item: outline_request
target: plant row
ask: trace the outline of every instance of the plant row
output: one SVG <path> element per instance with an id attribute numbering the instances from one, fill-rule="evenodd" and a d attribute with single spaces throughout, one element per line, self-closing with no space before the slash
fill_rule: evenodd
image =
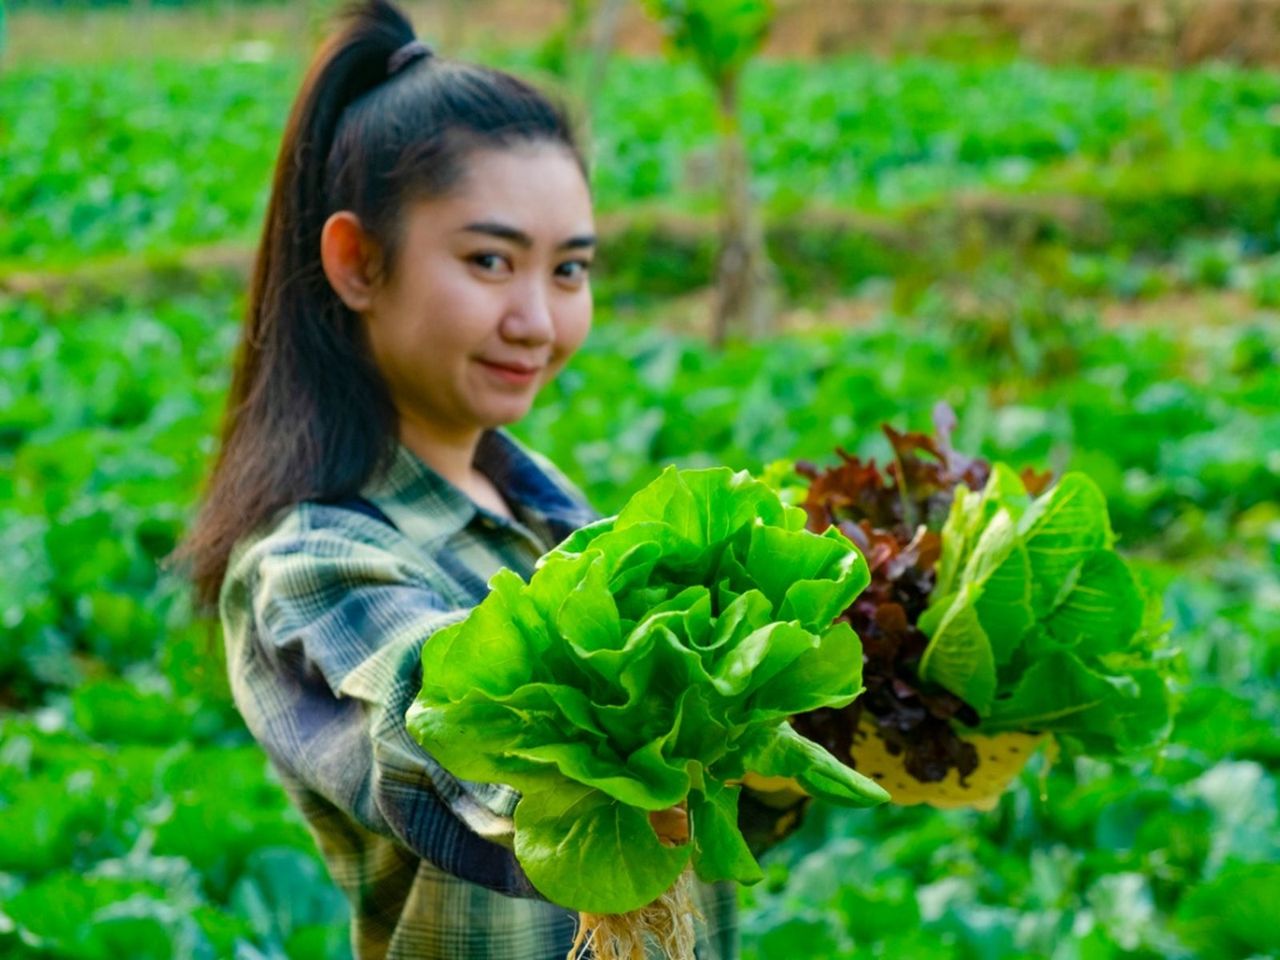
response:
<path id="1" fill-rule="evenodd" d="M 820 63 L 762 61 L 748 70 L 744 90 L 745 131 L 760 200 L 779 218 L 819 205 L 896 216 L 932 206 L 948 207 L 957 196 L 977 191 L 1005 196 L 1077 196 L 1101 202 L 1109 216 L 1102 244 L 1162 246 L 1179 231 L 1236 226 L 1269 250 L 1276 245 L 1274 210 L 1280 205 L 1280 131 L 1273 106 L 1280 98 L 1280 81 L 1272 74 L 1212 66 L 1182 73 L 1047 67 L 1025 63 L 970 65 L 920 59 L 843 58 Z M 284 57 L 260 62 L 193 63 L 158 60 L 115 64 L 24 68 L 0 75 L 0 147 L 7 159 L 0 197 L 0 264 L 28 270 L 98 257 L 219 243 L 250 244 L 261 221 L 271 170 L 300 64 Z M 713 100 L 691 68 L 651 60 L 617 59 L 595 101 L 590 147 L 597 204 L 605 212 L 649 205 L 704 214 L 714 209 L 717 183 Z M 485 58 L 538 78 L 529 54 L 503 53 Z"/>

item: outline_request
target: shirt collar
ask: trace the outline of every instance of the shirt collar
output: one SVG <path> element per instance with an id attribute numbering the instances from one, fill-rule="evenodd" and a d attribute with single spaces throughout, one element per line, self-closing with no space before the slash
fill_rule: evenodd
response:
<path id="1" fill-rule="evenodd" d="M 422 543 L 445 540 L 462 530 L 475 518 L 479 510 L 473 501 L 432 469 L 403 444 L 398 444 L 391 466 L 363 487 L 361 494 L 376 504 L 412 541 Z M 509 503 L 545 521 L 558 540 L 597 517 L 590 507 L 566 488 L 567 482 L 502 430 L 493 429 L 482 434 L 476 453 L 476 466 L 492 480 Z"/>

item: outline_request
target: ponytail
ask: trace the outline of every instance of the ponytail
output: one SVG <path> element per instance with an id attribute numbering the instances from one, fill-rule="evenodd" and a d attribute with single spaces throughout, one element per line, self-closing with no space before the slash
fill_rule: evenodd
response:
<path id="1" fill-rule="evenodd" d="M 343 26 L 315 55 L 289 116 L 278 157 L 222 427 L 220 449 L 191 532 L 166 563 L 179 567 L 194 585 L 197 604 L 206 613 L 214 611 L 232 548 L 239 540 L 300 500 L 350 496 L 393 459 L 398 441 L 396 415 L 390 395 L 371 357 L 361 321 L 331 289 L 320 262 L 320 236 L 326 219 L 337 210 L 352 210 L 379 248 L 384 276 L 394 272 L 402 209 L 408 199 L 440 196 L 460 178 L 466 155 L 475 147 L 507 145 L 519 139 L 562 143 L 586 169 L 564 110 L 522 81 L 499 71 L 441 59 L 417 39 L 408 18 L 388 0 L 362 0 L 347 9 Z"/>

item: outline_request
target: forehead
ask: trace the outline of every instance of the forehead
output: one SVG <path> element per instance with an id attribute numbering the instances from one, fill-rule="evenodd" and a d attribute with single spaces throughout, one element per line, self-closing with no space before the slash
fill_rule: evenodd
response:
<path id="1" fill-rule="evenodd" d="M 557 242 L 568 236 L 591 232 L 594 225 L 589 187 L 575 157 L 567 148 L 556 144 L 535 143 L 473 150 L 463 161 L 463 175 L 445 195 L 416 202 L 408 213 L 409 233 L 451 233 L 472 222 L 501 222 L 519 228 L 537 240 L 543 238 Z"/>

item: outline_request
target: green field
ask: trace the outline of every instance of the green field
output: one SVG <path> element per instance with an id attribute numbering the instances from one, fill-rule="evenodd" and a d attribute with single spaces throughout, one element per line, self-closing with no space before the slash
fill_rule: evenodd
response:
<path id="1" fill-rule="evenodd" d="M 593 117 L 596 198 L 606 229 L 596 329 L 584 350 L 516 432 L 561 465 L 606 512 L 670 463 L 760 468 L 779 457 L 831 462 L 835 447 L 886 458 L 880 423 L 924 429 L 938 399 L 959 411 L 958 447 L 1017 464 L 1086 470 L 1105 490 L 1121 546 L 1145 581 L 1162 591 L 1186 675 L 1175 733 L 1162 755 L 1122 765 L 1086 759 L 1036 760 L 992 813 L 895 808 L 851 812 L 814 808 L 800 831 L 768 857 L 766 883 L 744 892 L 744 956 L 1005 958 L 1260 957 L 1280 954 L 1280 687 L 1280 124 L 1280 78 L 1218 66 L 1182 73 L 852 58 L 820 63 L 762 62 L 748 75 L 748 138 L 789 302 L 774 338 L 711 352 L 698 334 L 710 266 L 712 102 L 693 74 L 657 61 L 617 61 Z M 193 618 L 182 586 L 156 569 L 186 524 L 214 442 L 244 295 L 243 268 L 261 215 L 274 152 L 299 65 L 286 57 L 259 62 L 24 65 L 0 77 L 0 734 L 0 957 L 346 957 L 345 906 L 230 703 L 211 625 Z M 503 62 L 533 72 L 532 55 L 508 51 Z"/>
<path id="2" fill-rule="evenodd" d="M 1144 70 L 1053 69 L 1029 63 L 971 65 L 907 59 L 888 69 L 873 59 L 846 57 L 814 66 L 793 62 L 762 62 L 748 76 L 745 105 L 758 194 L 775 219 L 795 219 L 811 209 L 854 211 L 900 221 L 966 194 L 1069 197 L 1100 203 L 1118 222 L 1111 229 L 1130 249 L 1167 248 L 1170 226 L 1210 226 L 1246 232 L 1258 253 L 1280 248 L 1273 221 L 1280 202 L 1280 128 L 1273 105 L 1280 101 L 1280 77 L 1268 72 L 1212 68 L 1171 76 Z M 16 269 L 82 264 L 85 258 L 163 252 L 212 243 L 253 244 L 288 103 L 302 68 L 295 60 L 225 62 L 152 60 L 70 68 L 26 66 L 7 72 L 0 90 L 0 148 L 10 160 L 0 191 L 0 264 Z M 593 150 L 595 195 L 602 215 L 646 207 L 705 214 L 714 208 L 713 101 L 693 71 L 653 60 L 615 62 L 596 104 Z M 497 58 L 515 69 L 535 70 L 533 58 L 508 52 Z"/>

